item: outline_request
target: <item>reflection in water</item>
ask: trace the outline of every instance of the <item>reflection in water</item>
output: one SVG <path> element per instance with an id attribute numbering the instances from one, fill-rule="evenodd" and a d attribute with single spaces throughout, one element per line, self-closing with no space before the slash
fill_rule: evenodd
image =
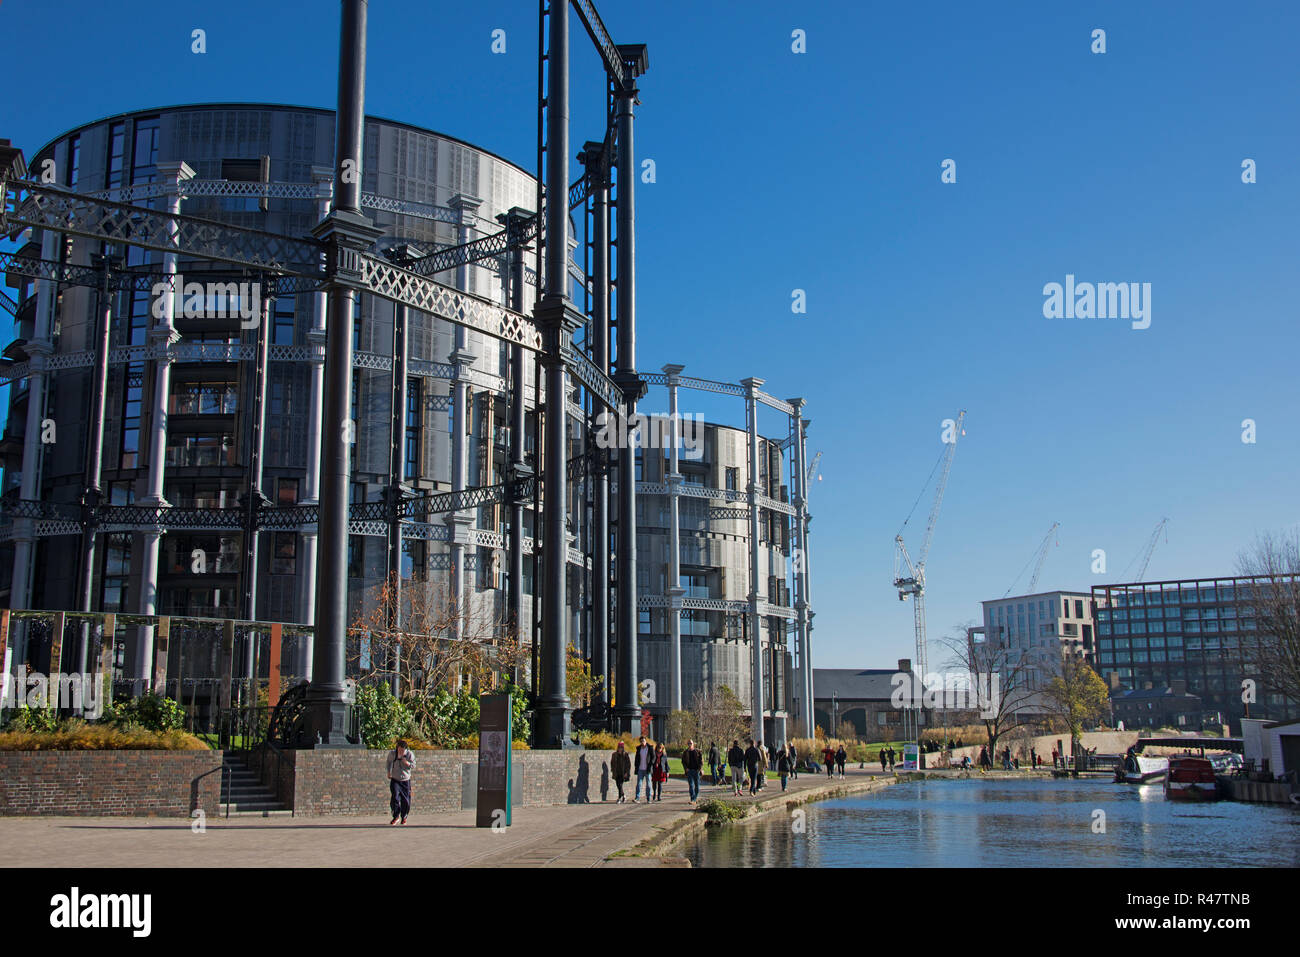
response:
<path id="1" fill-rule="evenodd" d="M 1098 781 L 973 779 L 900 783 L 869 795 L 807 805 L 802 834 L 788 813 L 772 813 L 752 823 L 711 829 L 685 851 L 695 867 L 812 867 L 1185 866 L 1300 866 L 1300 814 L 1288 806 L 1234 803 L 1190 804 L 1165 801 L 1160 786 L 1135 787 Z M 1102 819 L 1096 812 L 1104 812 L 1104 834 L 1094 830 Z"/>

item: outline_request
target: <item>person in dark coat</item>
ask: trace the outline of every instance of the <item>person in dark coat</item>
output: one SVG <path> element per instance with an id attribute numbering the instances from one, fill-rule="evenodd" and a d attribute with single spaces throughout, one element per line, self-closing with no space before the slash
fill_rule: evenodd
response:
<path id="1" fill-rule="evenodd" d="M 797 750 L 793 742 L 789 742 L 787 746 L 787 754 L 790 773 L 795 781 L 798 777 L 798 755 Z"/>
<path id="2" fill-rule="evenodd" d="M 777 753 L 776 764 L 776 769 L 780 778 L 782 791 L 787 790 L 787 784 L 791 763 L 788 751 L 782 750 Z"/>
<path id="3" fill-rule="evenodd" d="M 885 749 L 882 747 L 879 753 L 879 757 L 882 773 L 884 773 L 887 769 L 888 757 Z"/>
<path id="4" fill-rule="evenodd" d="M 636 790 L 634 796 L 634 803 L 639 803 L 643 780 L 644 782 L 647 802 L 651 799 L 654 756 L 654 749 L 643 734 L 640 739 L 634 755 L 634 770 L 636 774 Z"/>
<path id="5" fill-rule="evenodd" d="M 738 740 L 733 740 L 733 744 L 727 753 L 727 762 L 731 770 L 733 786 L 733 793 L 738 796 L 741 794 L 741 785 L 743 777 L 746 758 L 746 752 L 740 748 Z"/>
<path id="6" fill-rule="evenodd" d="M 686 749 L 682 755 L 683 770 L 688 784 L 688 803 L 694 804 L 698 798 L 703 760 L 703 755 L 692 740 L 688 740 Z"/>
<path id="7" fill-rule="evenodd" d="M 842 743 L 836 752 L 835 757 L 836 764 L 838 768 L 838 773 L 840 778 L 844 778 L 845 774 L 845 766 L 847 759 L 847 753 Z"/>
<path id="8" fill-rule="evenodd" d="M 662 791 L 663 783 L 667 781 L 669 774 L 669 759 L 664 745 L 661 741 L 655 748 L 652 779 L 653 783 L 653 801 L 662 801 Z"/>
<path id="9" fill-rule="evenodd" d="M 712 785 L 717 786 L 719 782 L 718 777 L 718 768 L 720 761 L 720 756 L 718 751 L 714 742 L 710 742 L 708 754 L 708 759 L 711 772 Z"/>
<path id="10" fill-rule="evenodd" d="M 406 824 L 411 806 L 411 781 L 414 758 L 405 740 L 400 739 L 395 742 L 395 750 L 388 755 L 386 763 L 387 774 L 390 782 L 390 803 L 392 814 L 390 825 L 398 825 L 399 818 L 402 825 Z"/>
<path id="11" fill-rule="evenodd" d="M 987 746 L 981 746 L 979 757 L 979 764 L 982 770 L 989 770 L 991 763 Z"/>
<path id="12" fill-rule="evenodd" d="M 624 742 L 620 740 L 617 745 L 616 749 L 611 756 L 610 765 L 610 771 L 617 787 L 618 797 L 616 803 L 625 803 L 624 785 L 631 777 L 631 757 L 627 752 Z"/>
<path id="13" fill-rule="evenodd" d="M 758 792 L 758 772 L 760 760 L 760 756 L 756 741 L 751 739 L 750 744 L 744 755 L 744 759 L 750 780 L 750 794 L 752 795 Z"/>

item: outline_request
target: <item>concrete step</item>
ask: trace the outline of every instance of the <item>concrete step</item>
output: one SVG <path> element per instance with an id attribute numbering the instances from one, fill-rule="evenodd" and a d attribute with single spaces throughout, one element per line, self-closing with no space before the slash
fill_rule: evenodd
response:
<path id="1" fill-rule="evenodd" d="M 256 803 L 229 804 L 229 817 L 239 816 L 254 817 L 292 817 L 292 811 L 278 804 L 272 803 L 264 804 Z M 227 804 L 219 804 L 219 812 L 222 817 L 227 816 Z"/>

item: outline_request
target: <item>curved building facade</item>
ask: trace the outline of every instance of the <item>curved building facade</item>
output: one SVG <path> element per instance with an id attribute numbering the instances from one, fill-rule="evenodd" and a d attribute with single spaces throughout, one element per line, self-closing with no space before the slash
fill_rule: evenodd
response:
<path id="1" fill-rule="evenodd" d="M 142 283 L 110 291 L 108 387 L 104 394 L 101 487 L 109 504 L 221 511 L 246 506 L 255 486 L 274 507 L 317 502 L 326 295 L 313 289 L 256 296 L 260 277 L 180 257 L 175 270 L 203 294 L 176 298 L 176 341 L 158 341 L 155 293 Z M 701 458 L 679 462 L 679 483 L 668 458 L 642 451 L 637 509 L 638 672 L 658 689 L 648 707 L 662 721 L 673 707 L 689 707 L 693 691 L 725 684 L 763 709 L 773 723 L 799 711 L 810 617 L 808 596 L 791 593 L 799 573 L 791 548 L 807 535 L 802 493 L 781 476 L 804 468 L 802 428 L 769 441 L 746 429 L 708 425 Z M 394 305 L 362 293 L 354 332 L 351 456 L 353 503 L 375 503 L 375 521 L 353 520 L 348 554 L 350 615 L 369 615 L 392 560 L 381 505 L 399 484 L 409 491 L 450 491 L 502 483 L 510 468 L 509 346 L 491 336 L 409 309 L 405 389 L 395 389 Z M 329 210 L 335 127 L 333 111 L 265 104 L 210 104 L 131 112 L 72 129 L 35 152 L 27 166 L 70 190 L 285 236 L 308 235 Z M 94 611 L 311 624 L 313 619 L 316 555 L 315 527 L 260 530 L 253 545 L 240 527 L 198 516 L 190 528 L 155 528 L 145 521 L 98 529 L 89 606 Z M 17 322 L 4 359 L 48 371 L 13 378 L 0 452 L 4 459 L 3 499 L 77 505 L 86 484 L 98 318 L 106 303 L 99 290 L 10 274 Z M 535 177 L 502 158 L 443 134 L 377 118 L 366 118 L 362 210 L 383 233 L 375 248 L 421 255 L 500 231 L 505 215 L 537 206 Z M 505 546 L 511 509 L 495 504 L 403 524 L 400 568 L 403 579 L 445 585 L 458 567 L 472 612 L 482 620 L 505 621 L 509 586 Z M 76 528 L 19 519 L 0 531 L 0 602 L 12 608 L 74 609 L 82 602 L 81 545 Z M 610 586 L 612 573 L 591 566 L 591 488 L 576 475 L 570 502 L 568 616 L 571 642 L 593 660 L 593 591 Z M 103 255 L 123 257 L 113 269 L 152 275 L 163 270 L 165 254 L 47 233 L 28 236 L 20 255 L 97 269 Z M 437 281 L 500 304 L 508 298 L 507 264 L 492 258 L 436 274 Z M 148 630 L 128 631 L 119 657 L 122 676 L 148 680 L 154 658 Z M 590 404 L 568 397 L 570 456 L 591 451 Z M 524 362 L 526 460 L 533 460 L 535 364 Z M 524 561 L 522 632 L 533 626 L 534 562 Z M 745 510 L 757 442 L 757 521 Z M 521 311 L 532 311 L 536 279 L 525 269 Z M 533 502 L 523 512 L 524 551 L 532 553 Z M 745 394 L 743 386 L 712 383 L 709 390 Z M 570 263 L 576 302 L 585 277 Z M 671 389 L 673 374 L 642 377 Z M 617 643 L 612 640 L 606 673 L 614 675 Z M 306 653 L 286 672 L 307 674 Z M 265 330 L 266 362 L 261 371 L 259 329 Z M 756 671 L 751 637 L 762 645 Z"/>

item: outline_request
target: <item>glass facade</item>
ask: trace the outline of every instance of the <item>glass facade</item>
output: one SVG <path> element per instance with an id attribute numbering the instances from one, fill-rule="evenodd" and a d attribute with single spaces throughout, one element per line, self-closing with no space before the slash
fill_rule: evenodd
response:
<path id="1" fill-rule="evenodd" d="M 1243 682 L 1258 679 L 1248 664 L 1252 633 L 1257 631 L 1254 609 L 1248 600 L 1253 580 L 1229 578 L 1159 583 L 1096 586 L 1093 590 L 1096 621 L 1097 669 L 1109 682 L 1115 674 L 1119 691 L 1167 686 L 1176 680 L 1185 680 L 1188 692 L 1201 698 L 1205 721 L 1210 724 L 1228 723 L 1237 731 L 1239 718 L 1281 716 L 1281 698 L 1260 692 L 1248 710 L 1243 698 Z"/>

